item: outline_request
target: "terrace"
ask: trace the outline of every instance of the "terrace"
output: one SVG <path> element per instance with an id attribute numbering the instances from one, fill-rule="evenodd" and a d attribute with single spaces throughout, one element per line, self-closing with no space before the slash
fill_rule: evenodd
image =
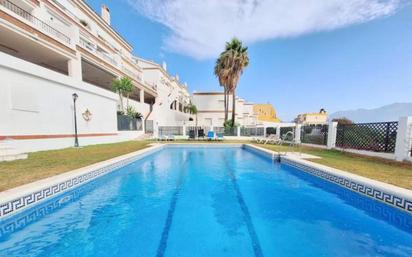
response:
<path id="1" fill-rule="evenodd" d="M 28 10 L 32 9 L 31 5 L 26 3 L 25 1 L 20 1 L 19 4 L 24 5 L 21 7 L 11 1 L 5 0 L 1 0 L 0 5 L 9 11 L 16 15 L 17 15 L 30 24 L 35 28 L 57 39 L 66 44 L 70 45 L 71 41 L 70 37 L 64 33 L 46 23 L 40 19 L 32 15 Z"/>

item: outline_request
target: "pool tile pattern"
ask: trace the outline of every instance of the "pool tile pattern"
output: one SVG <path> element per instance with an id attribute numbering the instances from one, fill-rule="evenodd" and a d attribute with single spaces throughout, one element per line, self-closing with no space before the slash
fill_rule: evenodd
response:
<path id="1" fill-rule="evenodd" d="M 350 180 L 350 179 L 333 174 L 324 170 L 292 161 L 285 158 L 281 158 L 281 163 L 291 166 L 309 173 L 313 175 L 339 185 L 343 187 L 367 196 L 383 202 L 394 207 L 401 209 L 408 212 L 412 214 L 412 201 L 401 197 L 371 186 L 363 184 L 361 182 Z"/>

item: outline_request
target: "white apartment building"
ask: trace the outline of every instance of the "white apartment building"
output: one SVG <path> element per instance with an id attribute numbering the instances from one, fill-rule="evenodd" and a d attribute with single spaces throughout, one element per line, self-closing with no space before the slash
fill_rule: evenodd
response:
<path id="1" fill-rule="evenodd" d="M 180 81 L 178 75 L 172 76 L 167 73 L 166 62 L 161 65 L 154 62 L 135 57 L 135 62 L 143 69 L 143 81 L 147 84 L 155 88 L 157 92 L 157 100 L 153 106 L 153 111 L 146 119 L 155 121 L 155 126 L 166 126 L 183 125 L 188 124 L 191 117 L 191 115 L 186 112 L 186 108 L 184 108 L 190 104 L 190 95 L 187 84 Z"/>
<path id="2" fill-rule="evenodd" d="M 198 124 L 202 126 L 222 127 L 224 122 L 224 93 L 220 92 L 194 92 L 192 98 L 193 103 L 197 106 L 198 112 Z M 256 118 L 256 115 L 253 110 L 253 103 L 246 102 L 243 98 L 236 97 L 235 116 L 235 121 L 241 126 L 255 126 L 259 123 Z M 232 111 L 232 96 L 230 96 L 229 105 L 229 119 L 231 119 Z"/>
<path id="3" fill-rule="evenodd" d="M 163 68 L 153 63 L 134 58 L 132 54 L 132 46 L 110 26 L 110 10 L 103 5 L 100 16 L 82 0 L 0 0 L 0 76 L 2 80 L 0 88 L 0 139 L 3 145 L 7 140 L 7 145 L 25 152 L 68 147 L 73 146 L 75 121 L 73 94 L 79 95 L 76 102 L 77 127 L 80 145 L 122 141 L 135 138 L 144 134 L 144 129 L 127 131 L 119 130 L 117 114 L 119 107 L 119 96 L 111 90 L 113 79 L 129 76 L 135 87 L 135 91 L 130 97 L 129 104 L 142 114 L 145 120 L 153 120 L 167 117 L 166 124 L 172 124 L 174 119 L 181 120 L 188 119 L 188 114 L 183 113 L 180 106 L 188 103 L 187 87 L 181 84 L 176 77 L 169 76 Z M 171 102 L 176 101 L 173 110 L 169 109 Z M 161 113 L 167 109 L 166 114 Z"/>

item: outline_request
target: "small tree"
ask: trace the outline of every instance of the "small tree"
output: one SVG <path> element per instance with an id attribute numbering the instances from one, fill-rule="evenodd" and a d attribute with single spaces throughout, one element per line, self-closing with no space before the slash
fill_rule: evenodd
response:
<path id="1" fill-rule="evenodd" d="M 195 136 L 197 137 L 197 121 L 198 123 L 197 115 L 198 111 L 196 105 L 195 105 L 192 103 L 191 103 L 187 106 L 187 110 L 190 114 L 194 114 L 195 116 L 195 128 L 196 126 L 195 132 L 196 132 Z"/>
<path id="2" fill-rule="evenodd" d="M 117 93 L 119 94 L 119 96 L 121 107 L 122 112 L 124 112 L 124 104 L 123 97 L 126 97 L 127 100 L 126 105 L 128 108 L 129 104 L 129 99 L 130 95 L 134 90 L 134 85 L 133 85 L 131 80 L 127 77 L 123 77 L 123 78 L 113 80 L 112 85 L 113 90 Z"/>
<path id="3" fill-rule="evenodd" d="M 340 117 L 342 118 L 336 118 L 331 121 L 336 122 L 341 125 L 346 125 L 353 124 L 353 121 L 345 117 Z"/>

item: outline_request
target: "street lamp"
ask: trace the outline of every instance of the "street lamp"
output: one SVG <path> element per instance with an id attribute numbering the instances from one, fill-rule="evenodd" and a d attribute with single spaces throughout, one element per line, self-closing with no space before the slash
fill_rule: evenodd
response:
<path id="1" fill-rule="evenodd" d="M 74 147 L 79 147 L 78 137 L 77 126 L 76 108 L 76 101 L 78 97 L 79 96 L 75 93 L 72 94 L 72 95 L 74 106 L 74 117 L 75 133 L 75 140 Z"/>

